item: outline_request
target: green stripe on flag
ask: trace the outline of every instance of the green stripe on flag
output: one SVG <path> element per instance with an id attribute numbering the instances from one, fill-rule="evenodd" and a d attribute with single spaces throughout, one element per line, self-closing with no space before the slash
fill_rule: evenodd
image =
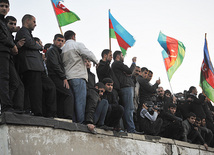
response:
<path id="1" fill-rule="evenodd" d="M 214 101 L 214 90 L 206 80 L 202 74 L 201 72 L 200 81 L 200 86 L 202 89 L 204 93 L 210 100 Z"/>
<path id="2" fill-rule="evenodd" d="M 126 50 L 124 48 L 120 47 L 121 51 L 123 54 L 124 57 L 126 54 Z"/>
<path id="3" fill-rule="evenodd" d="M 171 80 L 172 76 L 181 64 L 184 58 L 185 54 L 185 47 L 182 42 L 178 41 L 178 51 L 177 58 L 173 66 L 169 68 L 167 73 L 168 73 L 169 80 Z"/>
<path id="4" fill-rule="evenodd" d="M 116 39 L 116 35 L 115 34 L 114 29 L 109 28 L 111 29 L 109 29 L 109 34 L 110 38 L 112 38 Z"/>
<path id="5" fill-rule="evenodd" d="M 78 20 L 80 20 L 80 19 L 75 13 L 71 12 L 66 12 L 58 15 L 57 16 L 59 23 L 59 24 L 61 27 L 69 24 L 74 22 Z"/>

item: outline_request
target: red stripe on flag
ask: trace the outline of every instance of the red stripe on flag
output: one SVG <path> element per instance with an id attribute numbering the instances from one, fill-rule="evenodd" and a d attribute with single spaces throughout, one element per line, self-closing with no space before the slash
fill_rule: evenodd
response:
<path id="1" fill-rule="evenodd" d="M 170 65 L 170 61 L 169 57 L 168 57 L 164 59 L 165 66 L 167 71 L 168 71 L 168 70 L 171 66 Z"/>
<path id="2" fill-rule="evenodd" d="M 132 47 L 128 45 L 130 44 L 126 43 L 115 31 L 115 33 L 119 46 L 126 50 L 129 48 L 127 47 Z"/>
<path id="3" fill-rule="evenodd" d="M 167 51 L 167 52 L 169 56 L 170 61 L 169 68 L 173 65 L 174 65 L 175 61 L 177 57 L 178 51 L 178 41 L 175 39 L 167 36 L 166 39 L 167 49 L 171 51 Z"/>
<path id="4" fill-rule="evenodd" d="M 214 74 L 213 73 L 209 68 L 206 63 L 203 62 L 205 61 L 203 61 L 201 69 L 202 74 L 206 80 L 210 85 L 210 86 L 214 88 L 214 79 L 213 81 L 214 77 Z"/>
<path id="5" fill-rule="evenodd" d="M 63 10 L 56 7 L 54 3 L 53 4 L 55 12 L 56 16 L 57 15 L 64 13 L 66 11 L 63 11 Z"/>
<path id="6" fill-rule="evenodd" d="M 112 29 L 113 29 L 113 25 L 112 24 L 111 19 L 109 19 L 109 28 Z"/>

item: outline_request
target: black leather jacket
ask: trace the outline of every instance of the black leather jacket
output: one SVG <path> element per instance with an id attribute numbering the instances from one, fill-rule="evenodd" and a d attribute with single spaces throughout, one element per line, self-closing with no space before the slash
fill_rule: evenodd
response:
<path id="1" fill-rule="evenodd" d="M 33 38 L 33 37 L 30 30 L 25 27 L 22 27 L 17 33 L 16 35 L 15 42 L 19 41 L 21 39 L 25 38 L 25 43 L 19 50 L 18 58 L 19 64 L 19 69 L 20 73 L 22 73 L 29 70 L 36 71 L 44 71 L 44 69 L 43 60 L 41 55 L 39 51 L 43 50 L 43 48 L 38 44 L 36 42 Z"/>
<path id="2" fill-rule="evenodd" d="M 134 87 L 134 83 L 131 77 L 131 75 L 136 66 L 135 63 L 132 63 L 131 67 L 130 68 L 121 61 L 117 61 L 115 60 L 112 65 L 112 69 L 120 84 L 120 88 L 129 87 Z"/>
<path id="3" fill-rule="evenodd" d="M 10 54 L 11 48 L 12 48 L 15 46 L 15 42 L 14 44 L 10 31 L 9 33 L 9 30 L 6 25 L 5 21 L 4 16 L 0 14 L 0 52 L 9 52 Z"/>
<path id="4" fill-rule="evenodd" d="M 63 65 L 62 60 L 60 55 L 62 51 L 61 49 L 54 45 L 51 45 L 51 46 L 46 53 L 47 60 L 46 61 L 48 72 L 48 73 L 51 77 L 53 75 L 58 77 L 63 80 L 66 79 L 64 66 Z"/>

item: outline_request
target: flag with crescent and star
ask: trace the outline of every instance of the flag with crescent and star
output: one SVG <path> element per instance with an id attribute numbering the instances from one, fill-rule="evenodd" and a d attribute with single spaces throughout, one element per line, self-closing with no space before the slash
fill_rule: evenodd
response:
<path id="1" fill-rule="evenodd" d="M 59 21 L 59 26 L 61 27 L 67 25 L 76 21 L 80 20 L 80 19 L 75 13 L 71 11 L 66 7 L 65 6 L 62 2 L 64 1 L 62 0 L 51 0 L 54 8 L 55 13 L 57 17 L 58 23 Z"/>
<path id="2" fill-rule="evenodd" d="M 210 58 L 207 44 L 207 40 L 205 36 L 204 53 L 204 59 L 202 63 L 201 69 L 200 82 L 200 87 L 202 88 L 203 92 L 210 100 L 214 102 L 214 72 L 212 63 Z"/>
<path id="3" fill-rule="evenodd" d="M 178 68 L 181 64 L 184 58 L 185 54 L 185 47 L 182 42 L 179 41 L 175 39 L 165 35 L 161 32 L 159 34 L 158 41 L 160 45 L 161 45 L 164 50 L 163 49 L 162 54 L 164 61 L 165 66 L 169 80 L 170 81 L 174 73 Z"/>

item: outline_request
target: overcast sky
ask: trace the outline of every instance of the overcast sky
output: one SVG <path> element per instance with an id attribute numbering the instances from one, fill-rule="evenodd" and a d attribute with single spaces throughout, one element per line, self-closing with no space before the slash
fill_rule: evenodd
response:
<path id="1" fill-rule="evenodd" d="M 64 0 L 64 3 L 68 8 L 79 16 L 81 20 L 69 25 L 62 27 L 63 32 L 69 30 L 73 30 L 76 34 L 77 41 L 85 44 L 85 46 L 95 54 L 99 61 L 101 58 L 101 53 L 103 49 L 109 48 L 108 23 L 108 9 L 110 9 L 113 16 L 129 33 L 133 35 L 136 41 L 135 45 L 127 50 L 127 54 L 125 58 L 125 63 L 130 67 L 132 57 L 137 56 L 137 64 L 141 67 L 146 67 L 153 71 L 154 75 L 151 83 L 153 84 L 160 77 L 162 86 L 166 89 L 170 89 L 168 80 L 161 53 L 162 49 L 157 41 L 160 30 L 166 35 L 174 38 L 182 42 L 186 48 L 186 53 L 182 64 L 174 74 L 171 80 L 172 89 L 174 93 L 189 89 L 190 86 L 196 86 L 200 94 L 201 90 L 199 86 L 200 74 L 200 70 L 203 58 L 204 35 L 207 33 L 208 47 L 212 62 L 214 57 L 214 8 L 213 10 L 214 0 Z M 21 19 L 24 14 L 33 14 L 36 18 L 37 26 L 33 32 L 33 36 L 41 38 L 43 44 L 48 43 L 52 43 L 53 38 L 56 33 L 60 33 L 52 5 L 50 0 L 10 0 L 10 11 L 8 15 L 12 15 L 16 17 L 20 26 L 21 26 Z M 116 40 L 112 39 L 112 51 L 120 50 Z M 91 70 L 95 73 L 95 69 Z"/>

